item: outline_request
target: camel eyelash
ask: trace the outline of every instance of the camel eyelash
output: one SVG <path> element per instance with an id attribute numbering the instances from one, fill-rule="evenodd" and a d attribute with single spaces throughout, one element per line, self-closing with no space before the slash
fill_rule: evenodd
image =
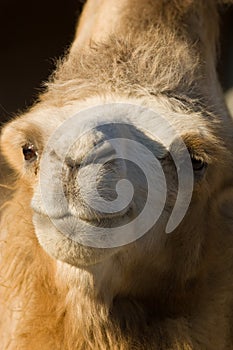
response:
<path id="1" fill-rule="evenodd" d="M 189 152 L 192 165 L 194 173 L 195 173 L 199 175 L 205 174 L 204 173 L 208 165 L 207 158 L 205 154 L 199 155 L 201 154 L 198 154 L 191 149 L 189 148 L 188 150 Z"/>

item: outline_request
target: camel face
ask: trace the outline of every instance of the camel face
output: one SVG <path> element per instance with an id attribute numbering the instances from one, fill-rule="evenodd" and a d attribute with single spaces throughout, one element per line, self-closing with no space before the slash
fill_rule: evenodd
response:
<path id="1" fill-rule="evenodd" d="M 20 171 L 33 187 L 33 194 L 31 203 L 35 231 L 41 245 L 53 257 L 79 267 L 92 265 L 103 261 L 111 256 L 128 254 L 130 250 L 139 252 L 140 259 L 150 258 L 152 262 L 160 254 L 167 254 L 165 246 L 178 236 L 187 238 L 194 231 L 201 237 L 205 229 L 206 211 L 211 197 L 222 185 L 222 175 L 227 164 L 220 166 L 222 159 L 231 156 L 221 138 L 221 132 L 218 136 L 213 131 L 209 122 L 196 113 L 190 115 L 165 109 L 162 103 L 155 100 L 149 107 L 143 106 L 140 100 L 119 102 L 115 99 L 112 103 L 104 103 L 100 100 L 91 109 L 92 99 L 82 106 L 76 103 L 71 107 L 53 111 L 54 120 L 44 128 L 49 111 L 43 109 L 22 117 L 7 128 L 3 135 L 3 143 L 7 152 L 13 140 L 21 137 L 18 145 L 13 145 L 22 161 L 18 166 Z M 190 220 L 194 220 L 192 228 L 188 227 Z M 199 221 L 195 223 L 195 217 L 200 214 Z"/>

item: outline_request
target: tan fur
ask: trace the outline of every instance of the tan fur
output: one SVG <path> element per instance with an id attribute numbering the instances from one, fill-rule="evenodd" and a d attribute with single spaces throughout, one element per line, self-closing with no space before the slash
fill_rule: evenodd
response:
<path id="1" fill-rule="evenodd" d="M 108 0 L 97 1 L 89 0 L 86 5 L 75 40 L 69 54 L 59 65 L 39 103 L 26 114 L 12 122 L 4 129 L 1 144 L 3 153 L 17 173 L 17 189 L 12 200 L 5 206 L 0 225 L 0 340 L 0 348 L 4 350 L 52 350 L 105 350 L 228 350 L 233 349 L 232 333 L 233 271 L 233 225 L 232 206 L 233 200 L 232 177 L 233 156 L 232 121 L 224 104 L 215 69 L 215 56 L 218 33 L 216 1 L 154 1 L 122 0 L 111 10 L 116 1 Z M 112 100 L 138 100 L 141 104 L 158 108 L 162 111 L 190 116 L 206 130 L 207 135 L 201 141 L 188 131 L 184 137 L 185 143 L 210 159 L 210 170 L 207 180 L 195 189 L 189 212 L 176 231 L 166 240 L 166 248 L 158 253 L 149 250 L 150 240 L 146 235 L 138 241 L 124 248 L 124 255 L 116 254 L 88 269 L 75 267 L 49 256 L 39 244 L 34 231 L 30 203 L 37 180 L 38 165 L 29 174 L 23 164 L 21 147 L 33 134 L 37 139 L 41 148 L 60 121 L 57 116 L 78 103 L 82 107 L 100 101 Z M 143 243 L 148 250 L 148 255 L 143 256 L 140 247 Z M 179 119 L 178 124 L 183 125 L 185 132 L 187 121 Z"/>

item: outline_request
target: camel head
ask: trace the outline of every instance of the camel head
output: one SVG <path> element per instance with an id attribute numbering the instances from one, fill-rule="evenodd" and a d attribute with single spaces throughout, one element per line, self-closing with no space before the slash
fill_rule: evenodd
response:
<path id="1" fill-rule="evenodd" d="M 137 0 L 131 12 L 130 1 L 120 1 L 117 8 L 110 11 L 108 21 L 101 23 L 102 14 L 108 12 L 109 1 L 103 1 L 92 21 L 90 0 L 83 15 L 89 17 L 89 38 L 87 34 L 86 21 L 81 20 L 76 38 L 67 57 L 58 67 L 41 99 L 30 111 L 11 122 L 4 128 L 1 140 L 4 155 L 19 175 L 19 182 L 29 196 L 35 233 L 42 248 L 55 259 L 98 274 L 112 271 L 116 285 L 120 279 L 121 290 L 138 292 L 152 287 L 150 281 L 153 276 L 171 271 L 185 279 L 194 278 L 203 258 L 206 245 L 215 237 L 220 240 L 222 230 L 229 231 L 230 203 L 229 196 L 232 192 L 233 140 L 233 125 L 224 104 L 216 76 L 214 47 L 216 42 L 212 29 L 212 20 L 218 15 L 212 1 L 207 11 L 204 4 L 199 4 L 194 12 L 192 1 L 182 2 L 188 5 L 172 7 L 174 18 L 170 16 L 171 6 L 162 2 L 145 2 L 143 11 Z M 142 273 L 138 279 L 129 279 L 129 275 L 135 276 L 139 268 Z M 138 24 L 138 13 L 142 14 L 142 22 Z"/>

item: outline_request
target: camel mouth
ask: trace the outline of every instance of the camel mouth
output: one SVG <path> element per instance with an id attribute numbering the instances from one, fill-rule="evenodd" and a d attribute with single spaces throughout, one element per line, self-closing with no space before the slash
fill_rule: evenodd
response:
<path id="1" fill-rule="evenodd" d="M 134 218 L 135 212 L 131 206 L 124 214 L 114 218 L 104 217 L 100 218 L 92 217 L 85 218 L 76 217 L 70 214 L 62 215 L 58 218 L 51 217 L 45 213 L 34 211 L 33 220 L 36 235 L 40 243 L 45 250 L 51 253 L 52 256 L 57 257 L 59 260 L 66 261 L 66 256 L 71 255 L 67 252 L 61 255 L 56 249 L 61 246 L 62 252 L 67 246 L 75 247 L 76 255 L 78 259 L 80 258 L 79 249 L 83 249 L 92 251 L 99 250 L 99 248 L 108 248 L 114 249 L 136 240 L 135 229 L 128 230 L 128 228 Z"/>
<path id="2" fill-rule="evenodd" d="M 56 215 L 49 215 L 40 209 L 33 207 L 34 215 L 38 218 L 47 218 L 56 225 L 57 222 L 61 222 L 67 220 L 73 220 L 77 222 L 82 222 L 86 223 L 91 226 L 98 227 L 110 227 L 108 228 L 114 227 L 121 226 L 120 221 L 122 221 L 122 226 L 127 221 L 131 221 L 134 217 L 134 209 L 132 205 L 118 213 L 114 213 L 110 216 L 109 214 L 105 216 L 104 214 L 99 215 L 94 213 L 86 212 L 82 211 L 79 215 L 68 212 L 66 214 Z"/>
<path id="3" fill-rule="evenodd" d="M 78 219 L 87 223 L 93 226 L 100 227 L 108 227 L 119 226 L 119 222 L 120 220 L 124 221 L 128 219 L 129 221 L 133 219 L 134 215 L 134 209 L 132 205 L 118 213 L 112 213 L 110 216 L 109 214 L 105 216 L 106 215 L 101 214 L 100 216 L 96 215 L 81 213 L 78 217 Z"/>
<path id="4" fill-rule="evenodd" d="M 44 218 L 46 217 L 56 226 L 57 223 L 61 223 L 64 221 L 69 222 L 69 227 L 73 226 L 78 230 L 79 224 L 85 223 L 90 227 L 117 227 L 129 222 L 136 216 L 140 213 L 141 209 L 136 204 L 134 200 L 133 200 L 127 205 L 122 208 L 117 208 L 117 211 L 112 205 L 112 201 L 109 201 L 109 206 L 105 212 L 105 210 L 101 211 L 93 206 L 86 203 L 74 203 L 63 205 L 57 207 L 54 200 L 46 206 L 46 203 L 43 203 L 41 197 L 33 196 L 31 203 L 31 208 L 34 214 L 39 218 Z M 71 231 L 70 227 L 68 231 Z"/>

